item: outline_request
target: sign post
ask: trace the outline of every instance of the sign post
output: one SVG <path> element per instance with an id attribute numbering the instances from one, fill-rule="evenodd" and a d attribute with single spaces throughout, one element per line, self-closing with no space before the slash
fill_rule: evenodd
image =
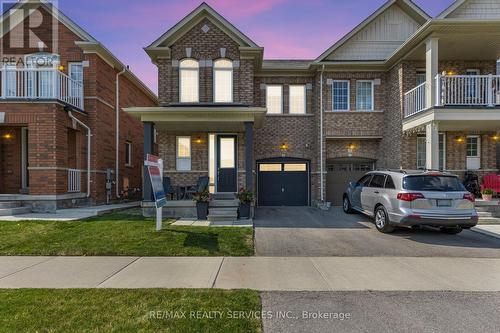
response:
<path id="1" fill-rule="evenodd" d="M 153 155 L 148 154 L 146 160 L 144 164 L 148 169 L 148 171 L 152 186 L 155 201 L 156 213 L 156 230 L 159 231 L 162 229 L 162 208 L 167 204 L 165 192 L 163 186 L 163 160 Z"/>

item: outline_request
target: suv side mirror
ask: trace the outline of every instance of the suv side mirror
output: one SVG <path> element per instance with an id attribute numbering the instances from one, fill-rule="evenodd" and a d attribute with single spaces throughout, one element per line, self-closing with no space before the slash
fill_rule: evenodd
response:
<path id="1" fill-rule="evenodd" d="M 350 186 L 354 188 L 356 188 L 362 185 L 358 182 L 350 182 Z"/>

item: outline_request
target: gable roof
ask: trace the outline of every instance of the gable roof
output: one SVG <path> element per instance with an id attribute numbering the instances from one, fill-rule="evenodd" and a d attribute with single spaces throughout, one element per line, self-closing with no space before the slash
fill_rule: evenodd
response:
<path id="1" fill-rule="evenodd" d="M 212 8 L 204 2 L 186 16 L 150 45 L 146 49 L 161 47 L 170 46 L 172 42 L 176 40 L 186 32 L 188 31 L 203 18 L 207 17 L 217 26 L 226 33 L 241 46 L 246 47 L 258 47 L 258 45 Z"/>
<path id="2" fill-rule="evenodd" d="M 473 1 L 467 0 L 457 0 L 453 3 L 441 13 L 437 17 L 437 19 L 458 18 L 467 18 L 474 19 L 481 18 L 485 19 L 494 18 L 500 18 L 500 3 L 494 0 L 490 0 L 482 2 L 477 0 Z M 458 14 L 460 17 L 453 17 L 454 15 Z M 469 12 L 466 11 L 469 9 Z"/>
<path id="3" fill-rule="evenodd" d="M 46 0 L 21 0 L 3 13 L 0 18 L 0 27 L 3 27 L 4 20 L 10 16 L 12 9 L 19 9 L 28 4 L 32 4 L 40 6 L 52 14 L 56 13 L 58 22 L 60 22 L 82 40 L 74 43 L 81 48 L 86 53 L 94 53 L 99 56 L 112 67 L 120 71 L 129 67 L 124 64 L 96 39 L 88 33 L 82 28 L 51 3 Z M 128 70 L 125 74 L 129 79 L 134 84 L 153 100 L 157 102 L 157 97 L 155 93 L 140 80 L 135 74 Z M 30 14 L 26 12 L 24 17 L 20 18 L 19 23 L 20 23 Z M 3 38 L 8 31 L 1 31 L 0 38 Z"/>
<path id="4" fill-rule="evenodd" d="M 418 24 L 422 25 L 426 22 L 432 18 L 429 15 L 414 3 L 410 0 L 389 0 L 382 6 L 347 34 L 332 46 L 320 55 L 314 62 L 319 62 L 323 61 L 335 51 L 349 42 L 354 36 L 365 28 L 382 14 L 388 10 L 392 6 L 396 4 L 407 14 L 415 20 Z"/>

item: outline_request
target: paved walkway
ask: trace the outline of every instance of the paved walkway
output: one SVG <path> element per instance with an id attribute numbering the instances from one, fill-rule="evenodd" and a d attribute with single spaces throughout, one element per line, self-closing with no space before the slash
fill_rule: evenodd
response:
<path id="1" fill-rule="evenodd" d="M 11 216 L 1 216 L 0 221 L 25 221 L 29 220 L 48 221 L 72 221 L 90 218 L 112 212 L 136 207 L 140 207 L 140 202 L 132 202 L 130 203 L 116 204 L 77 208 L 67 209 L 61 209 L 54 213 L 33 213 Z"/>
<path id="2" fill-rule="evenodd" d="M 500 238 L 500 225 L 479 225 L 477 226 L 472 228 L 473 231 L 483 234 L 493 237 L 498 238 Z"/>
<path id="3" fill-rule="evenodd" d="M 352 257 L 324 257 L 320 258 L 280 257 L 140 257 L 0 257 L 0 288 L 199 288 L 250 289 L 262 291 L 404 291 L 408 290 L 421 291 L 447 290 L 452 291 L 500 291 L 500 259 L 478 258 L 464 258 Z"/>

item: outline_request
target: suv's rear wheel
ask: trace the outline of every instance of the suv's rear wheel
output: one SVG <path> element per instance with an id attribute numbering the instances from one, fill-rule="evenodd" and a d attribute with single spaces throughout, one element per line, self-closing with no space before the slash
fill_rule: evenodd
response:
<path id="1" fill-rule="evenodd" d="M 443 233 L 450 234 L 458 234 L 462 232 L 462 227 L 444 227 L 439 230 Z"/>
<path id="2" fill-rule="evenodd" d="M 343 202 L 343 211 L 347 214 L 352 214 L 353 212 L 353 210 L 349 199 L 347 195 L 344 195 Z"/>
<path id="3" fill-rule="evenodd" d="M 382 232 L 383 233 L 389 233 L 393 232 L 395 228 L 391 225 L 390 224 L 389 218 L 387 212 L 383 206 L 380 206 L 376 209 L 375 214 L 375 225 L 378 231 Z"/>

